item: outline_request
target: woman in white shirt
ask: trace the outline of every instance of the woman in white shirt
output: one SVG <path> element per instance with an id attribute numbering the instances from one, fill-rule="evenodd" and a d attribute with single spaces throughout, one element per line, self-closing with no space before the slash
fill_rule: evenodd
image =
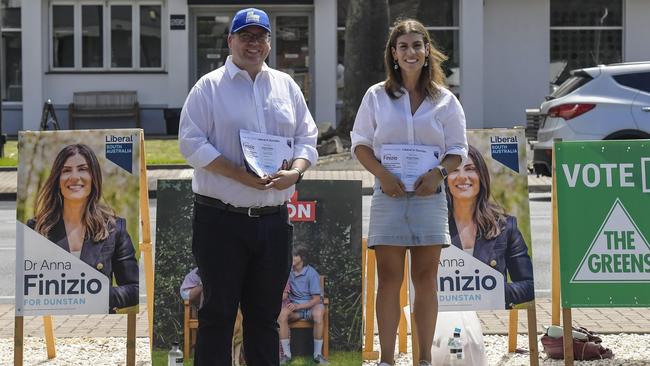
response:
<path id="1" fill-rule="evenodd" d="M 441 249 L 451 243 L 448 225 L 446 196 L 440 190 L 448 171 L 454 170 L 467 155 L 467 144 L 464 113 L 456 97 L 444 87 L 444 75 L 440 65 L 447 57 L 435 48 L 424 26 L 415 20 L 407 19 L 396 24 L 389 37 L 385 51 L 386 80 L 369 88 L 359 108 L 351 135 L 353 152 L 364 167 L 375 176 L 375 188 L 371 205 L 368 246 L 376 250 L 378 270 L 377 317 L 381 351 L 381 366 L 393 364 L 395 339 L 400 316 L 399 293 L 404 271 L 404 259 L 407 248 L 411 251 L 411 276 L 415 291 L 414 318 L 418 333 L 418 349 L 430 351 L 434 334 L 438 308 L 436 293 L 436 277 Z M 415 148 L 421 152 L 403 160 L 412 167 L 410 172 L 398 173 L 394 164 L 385 164 L 392 158 Z M 431 352 L 421 352 L 420 366 L 431 365 Z"/>

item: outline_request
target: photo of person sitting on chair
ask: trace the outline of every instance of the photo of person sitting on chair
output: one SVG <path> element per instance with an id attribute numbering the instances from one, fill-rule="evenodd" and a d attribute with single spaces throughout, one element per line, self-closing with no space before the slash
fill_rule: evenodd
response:
<path id="1" fill-rule="evenodd" d="M 201 280 L 198 274 L 198 268 L 196 267 L 188 273 L 185 277 L 180 289 L 180 295 L 183 300 L 189 300 L 190 304 L 197 306 L 197 309 L 201 307 L 203 300 L 203 289 Z"/>
<path id="2" fill-rule="evenodd" d="M 309 320 L 313 321 L 313 329 L 314 345 L 313 356 L 314 360 L 317 364 L 326 365 L 329 363 L 322 354 L 323 342 L 323 322 L 324 306 L 322 302 L 322 290 L 320 286 L 320 275 L 309 263 L 306 249 L 298 246 L 293 249 L 293 255 L 292 268 L 289 277 L 289 286 L 290 290 L 288 296 L 289 303 L 282 308 L 278 320 L 280 327 L 280 341 L 283 352 L 280 362 L 281 365 L 287 364 L 291 359 L 291 355 L 289 333 L 290 335 L 289 323 L 298 320 Z"/>
<path id="3" fill-rule="evenodd" d="M 181 285 L 180 292 L 181 297 L 183 300 L 187 300 L 198 309 L 203 305 L 203 287 L 201 279 L 198 272 L 198 267 L 196 267 L 186 275 Z M 243 322 L 241 311 L 238 310 L 233 332 L 232 349 L 231 354 L 233 362 L 232 366 L 236 366 L 245 365 L 245 359 L 243 351 L 243 337 L 242 320 Z"/>

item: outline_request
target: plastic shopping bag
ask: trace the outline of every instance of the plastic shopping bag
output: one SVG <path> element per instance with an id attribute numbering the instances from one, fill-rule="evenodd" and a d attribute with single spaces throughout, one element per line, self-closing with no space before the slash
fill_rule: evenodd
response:
<path id="1" fill-rule="evenodd" d="M 485 350 L 481 324 L 479 319 L 475 311 L 455 311 L 451 312 L 440 312 L 438 315 L 434 339 L 432 349 L 432 365 L 448 365 L 450 352 L 448 343 L 453 334 L 455 328 L 461 328 L 460 336 L 463 352 L 463 362 L 465 365 L 480 366 L 488 366 Z"/>

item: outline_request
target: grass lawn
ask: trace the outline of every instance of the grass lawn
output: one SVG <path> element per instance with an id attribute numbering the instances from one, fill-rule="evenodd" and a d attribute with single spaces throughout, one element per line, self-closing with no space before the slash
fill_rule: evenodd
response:
<path id="1" fill-rule="evenodd" d="M 0 166 L 17 166 L 18 160 L 17 145 L 17 141 L 8 141 L 4 146 L 4 156 L 0 160 Z"/>
<path id="2" fill-rule="evenodd" d="M 154 350 L 152 356 L 152 366 L 167 366 L 168 364 L 168 350 Z M 184 365 L 187 366 L 193 366 L 193 360 L 188 358 L 185 354 L 184 357 Z"/>
<path id="3" fill-rule="evenodd" d="M 166 164 L 186 164 L 186 160 L 180 153 L 177 139 L 153 139 L 149 140 L 145 139 L 145 143 L 146 161 L 147 165 Z"/>
<path id="4" fill-rule="evenodd" d="M 362 364 L 361 351 L 357 352 L 330 352 L 330 356 L 329 359 L 330 365 L 337 366 L 353 366 L 357 366 Z M 294 357 L 288 365 L 293 366 L 311 366 L 316 365 L 311 357 Z"/>
<path id="5" fill-rule="evenodd" d="M 361 352 L 332 352 L 329 359 L 330 365 L 337 366 L 357 366 L 362 364 Z M 154 350 L 152 360 L 152 366 L 167 366 L 167 351 L 162 351 Z M 310 357 L 296 357 L 287 365 L 294 366 L 311 366 L 316 365 Z M 193 360 L 189 360 L 186 355 L 184 365 L 189 366 L 193 366 Z"/>
<path id="6" fill-rule="evenodd" d="M 152 139 L 150 140 L 145 140 L 145 148 L 147 165 L 166 164 L 187 164 L 184 158 L 180 153 L 177 139 Z M 13 140 L 6 143 L 4 147 L 4 157 L 0 159 L 0 166 L 16 167 L 18 163 L 17 141 Z"/>

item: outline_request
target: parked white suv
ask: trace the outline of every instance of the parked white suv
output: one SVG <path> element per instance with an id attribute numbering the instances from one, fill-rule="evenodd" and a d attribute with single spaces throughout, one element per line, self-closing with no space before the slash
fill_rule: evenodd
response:
<path id="1" fill-rule="evenodd" d="M 650 138 L 650 62 L 637 62 L 620 64 L 604 65 L 572 71 L 570 77 L 541 104 L 540 111 L 544 118 L 537 133 L 537 141 L 534 145 L 533 163 L 536 173 L 551 176 L 551 154 L 554 138 L 565 140 L 612 140 Z"/>

